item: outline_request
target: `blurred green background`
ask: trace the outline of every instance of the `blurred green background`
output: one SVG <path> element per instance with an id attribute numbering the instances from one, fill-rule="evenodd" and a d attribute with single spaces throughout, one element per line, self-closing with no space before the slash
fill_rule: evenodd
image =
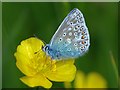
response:
<path id="1" fill-rule="evenodd" d="M 42 3 L 43 2 L 37 3 L 32 3 L 34 2 L 28 3 L 11 3 L 6 2 L 2 3 L 2 24 L 3 29 L 2 33 L 3 37 L 3 47 L 2 74 L 2 87 L 5 88 L 15 88 L 28 87 L 18 79 L 24 75 L 16 68 L 14 53 L 16 52 L 16 48 L 20 43 L 21 41 L 30 37 L 34 35 L 34 34 L 39 38 L 43 40 L 47 43 L 50 41 L 53 35 L 62 21 L 65 17 L 73 8 L 77 8 L 81 10 L 84 15 L 88 29 L 89 29 L 90 35 L 91 45 L 88 53 L 85 55 L 77 59 L 75 62 L 76 65 L 78 70 L 82 70 L 86 74 L 93 71 L 100 73 L 107 81 L 108 85 L 109 88 L 113 88 L 118 87 L 118 83 L 117 70 L 118 62 L 117 64 L 118 56 L 118 52 L 117 54 L 118 46 L 118 39 L 117 41 L 118 33 L 118 26 L 117 28 L 118 22 L 117 24 L 118 16 L 117 3 L 78 3 L 80 2 L 72 3 Z M 55 81 L 53 87 L 64 87 L 63 83 L 57 83 Z M 115 63 L 115 65 L 112 61 L 112 56 Z"/>

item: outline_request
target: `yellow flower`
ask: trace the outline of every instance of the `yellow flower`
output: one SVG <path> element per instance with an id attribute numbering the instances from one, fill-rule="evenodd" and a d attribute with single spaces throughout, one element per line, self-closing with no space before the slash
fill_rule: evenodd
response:
<path id="1" fill-rule="evenodd" d="M 24 40 L 21 43 L 17 48 L 17 52 L 13 55 L 16 57 L 16 64 L 19 69 L 25 76 L 21 77 L 20 80 L 27 85 L 31 87 L 41 86 L 45 88 L 51 88 L 52 84 L 49 80 L 58 82 L 71 81 L 74 79 L 76 71 L 76 68 L 74 64 L 74 60 L 65 60 L 63 61 L 51 60 L 50 57 L 46 56 L 45 52 L 42 51 L 42 46 L 44 46 L 44 43 L 40 40 L 36 38 L 32 37 L 31 38 Z"/>
<path id="2" fill-rule="evenodd" d="M 92 72 L 87 75 L 89 76 L 85 76 L 85 74 L 83 72 L 79 71 L 77 71 L 74 83 L 74 87 L 77 88 L 107 88 L 107 83 L 105 79 L 99 74 L 95 72 Z"/>

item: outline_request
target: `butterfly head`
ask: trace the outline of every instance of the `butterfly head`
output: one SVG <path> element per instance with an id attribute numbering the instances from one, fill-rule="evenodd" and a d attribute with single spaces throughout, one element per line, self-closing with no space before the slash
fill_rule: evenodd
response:
<path id="1" fill-rule="evenodd" d="M 43 51 L 49 56 L 52 58 L 50 59 L 60 59 L 60 55 L 59 51 L 57 51 L 51 48 L 49 44 L 47 44 L 47 45 L 43 47 Z"/>

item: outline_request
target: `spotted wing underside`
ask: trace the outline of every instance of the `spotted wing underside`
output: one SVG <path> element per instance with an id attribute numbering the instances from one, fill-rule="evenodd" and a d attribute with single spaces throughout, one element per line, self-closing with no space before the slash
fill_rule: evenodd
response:
<path id="1" fill-rule="evenodd" d="M 90 43 L 90 41 L 88 29 L 85 23 L 85 21 L 83 15 L 80 10 L 79 10 L 76 8 L 72 10 L 66 17 L 63 21 L 54 35 L 51 40 L 50 44 L 51 48 L 53 48 L 55 50 L 59 51 L 61 54 L 61 59 L 62 57 L 66 58 L 71 57 L 69 58 L 74 57 L 72 58 L 77 57 L 82 55 L 88 50 Z"/>

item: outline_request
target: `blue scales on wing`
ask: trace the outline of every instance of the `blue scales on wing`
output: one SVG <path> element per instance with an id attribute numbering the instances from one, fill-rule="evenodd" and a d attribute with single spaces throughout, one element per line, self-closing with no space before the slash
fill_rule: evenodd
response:
<path id="1" fill-rule="evenodd" d="M 80 56 L 81 56 L 88 51 L 90 44 L 90 39 L 88 29 L 86 25 L 85 20 L 82 13 L 81 12 L 81 11 L 76 8 L 72 10 L 66 17 L 61 24 L 56 32 L 53 36 L 50 42 L 50 44 L 48 44 L 49 48 L 48 54 L 54 59 L 61 59 L 76 58 Z"/>

